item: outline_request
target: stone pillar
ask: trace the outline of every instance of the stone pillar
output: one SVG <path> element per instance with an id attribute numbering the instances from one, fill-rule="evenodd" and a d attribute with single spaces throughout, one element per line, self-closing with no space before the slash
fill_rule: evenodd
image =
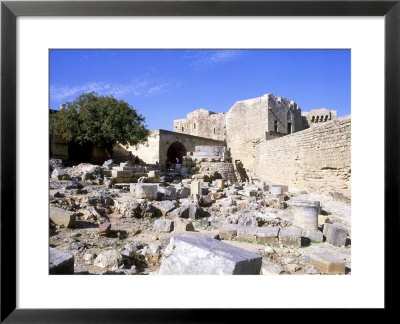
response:
<path id="1" fill-rule="evenodd" d="M 216 183 L 217 188 L 222 189 L 224 189 L 225 182 L 224 179 L 218 179 L 217 178 Z"/>
<path id="2" fill-rule="evenodd" d="M 191 184 L 191 195 L 197 194 L 197 195 L 201 196 L 201 182 L 197 181 L 192 181 Z"/>
<path id="3" fill-rule="evenodd" d="M 304 229 L 313 230 L 318 230 L 318 217 L 320 206 L 320 202 L 318 201 L 294 200 L 293 199 L 292 203 L 294 218 L 294 225 L 300 227 Z"/>

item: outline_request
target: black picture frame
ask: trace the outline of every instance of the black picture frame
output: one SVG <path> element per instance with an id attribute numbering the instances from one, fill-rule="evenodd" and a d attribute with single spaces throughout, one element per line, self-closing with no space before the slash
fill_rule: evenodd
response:
<path id="1" fill-rule="evenodd" d="M 217 310 L 211 315 L 203 310 L 139 309 L 16 309 L 16 302 L 16 189 L 16 35 L 16 17 L 21 16 L 385 16 L 385 22 L 385 179 L 385 249 L 389 246 L 391 241 L 399 232 L 399 163 L 400 147 L 399 143 L 400 99 L 400 0 L 390 1 L 284 1 L 122 1 L 5 1 L 1 1 L 1 322 L 10 323 L 81 323 L 174 322 L 217 322 L 234 321 L 242 310 Z M 385 256 L 385 310 L 394 307 L 395 300 L 389 298 L 389 293 L 398 281 L 396 273 L 388 267 L 389 258 Z M 253 310 L 252 319 L 261 310 Z M 397 219 L 394 227 L 392 221 Z"/>

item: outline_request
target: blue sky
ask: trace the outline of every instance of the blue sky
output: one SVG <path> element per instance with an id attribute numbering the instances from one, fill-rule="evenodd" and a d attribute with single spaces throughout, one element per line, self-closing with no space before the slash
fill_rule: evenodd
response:
<path id="1" fill-rule="evenodd" d="M 112 95 L 127 102 L 146 118 L 146 124 L 151 129 L 163 129 L 172 130 L 174 119 L 185 118 L 187 113 L 199 108 L 208 109 L 215 112 L 227 112 L 236 101 L 258 97 L 270 93 L 293 100 L 305 111 L 315 108 L 324 108 L 337 110 L 339 116 L 350 115 L 351 93 L 351 50 L 50 50 L 50 108 L 59 110 L 59 105 L 73 100 L 82 93 L 92 91 L 104 95 Z"/>

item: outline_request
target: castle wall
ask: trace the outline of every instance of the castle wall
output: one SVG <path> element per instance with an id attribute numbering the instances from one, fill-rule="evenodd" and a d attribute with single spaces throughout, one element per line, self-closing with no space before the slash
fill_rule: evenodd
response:
<path id="1" fill-rule="evenodd" d="M 226 114 L 226 139 L 228 147 L 231 151 L 232 160 L 241 160 L 246 169 L 252 169 L 254 162 L 254 146 L 259 142 L 264 140 L 278 137 L 289 132 L 293 133 L 303 129 L 303 124 L 300 109 L 294 101 L 272 95 L 265 95 L 262 97 L 237 102 Z M 289 131 L 288 127 L 288 123 L 292 124 Z"/>
<path id="2" fill-rule="evenodd" d="M 336 110 L 329 110 L 325 108 L 321 108 L 317 109 L 313 109 L 308 112 L 306 112 L 302 113 L 303 117 L 305 117 L 307 127 L 312 127 L 318 124 L 332 120 L 337 119 L 337 114 Z"/>
<path id="3" fill-rule="evenodd" d="M 299 188 L 327 193 L 332 192 L 337 192 L 351 198 L 351 116 L 346 116 L 341 118 L 320 124 L 300 132 L 269 141 L 264 140 L 254 145 L 254 174 L 261 179 L 277 184 L 281 184 Z"/>
<path id="4" fill-rule="evenodd" d="M 225 114 L 219 114 L 203 109 L 198 109 L 188 114 L 186 119 L 174 120 L 174 132 L 197 136 L 210 138 L 223 141 L 225 138 Z"/>
<path id="5" fill-rule="evenodd" d="M 151 130 L 146 142 L 141 144 L 133 145 L 125 145 L 117 144 L 113 149 L 113 154 L 114 158 L 117 162 L 128 161 L 129 151 L 131 151 L 133 155 L 137 156 L 143 161 L 148 164 L 155 164 L 156 162 L 160 162 L 160 141 L 159 130 Z"/>

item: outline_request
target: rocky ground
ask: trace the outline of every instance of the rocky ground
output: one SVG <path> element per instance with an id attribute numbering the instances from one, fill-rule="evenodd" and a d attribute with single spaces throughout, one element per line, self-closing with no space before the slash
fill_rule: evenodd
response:
<path id="1" fill-rule="evenodd" d="M 207 175 L 198 175 L 182 177 L 172 172 L 156 175 L 156 197 L 139 198 L 135 191 L 136 184 L 113 184 L 105 175 L 112 165 L 98 166 L 86 164 L 65 168 L 60 161 L 51 160 L 50 171 L 50 215 L 49 240 L 50 247 L 73 256 L 73 274 L 116 274 L 135 275 L 158 274 L 165 250 L 172 236 L 209 237 L 262 256 L 261 274 L 299 275 L 340 273 L 349 274 L 351 270 L 351 208 L 349 202 L 334 194 L 327 196 L 289 188 L 280 194 L 272 194 L 269 185 L 255 179 L 250 183 L 234 183 L 219 180 Z M 318 212 L 318 229 L 311 232 L 293 225 L 296 210 L 291 204 L 296 200 L 321 202 Z M 200 180 L 200 193 L 195 186 Z M 139 181 L 146 183 L 145 177 Z M 343 266 L 343 270 L 336 270 Z"/>

